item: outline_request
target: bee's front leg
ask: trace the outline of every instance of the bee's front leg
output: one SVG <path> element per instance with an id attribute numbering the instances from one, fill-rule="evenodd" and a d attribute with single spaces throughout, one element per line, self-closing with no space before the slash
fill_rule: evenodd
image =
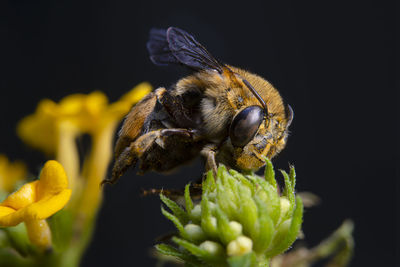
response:
<path id="1" fill-rule="evenodd" d="M 207 145 L 202 149 L 201 154 L 202 155 L 205 157 L 206 161 L 206 171 L 211 170 L 209 169 L 213 170 L 214 177 L 216 177 L 217 171 L 217 166 L 215 158 L 217 147 L 218 149 L 217 145 L 211 144 L 209 145 Z"/>

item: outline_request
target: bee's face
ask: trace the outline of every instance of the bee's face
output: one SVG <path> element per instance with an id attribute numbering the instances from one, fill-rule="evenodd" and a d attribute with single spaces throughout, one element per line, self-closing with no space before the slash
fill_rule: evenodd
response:
<path id="1" fill-rule="evenodd" d="M 287 120 L 278 118 L 265 118 L 263 114 L 259 113 L 257 108 L 250 107 L 238 113 L 238 115 L 233 119 L 230 130 L 230 141 L 233 147 L 233 160 L 238 168 L 245 170 L 257 170 L 265 164 L 265 157 L 272 158 L 282 150 L 285 146 L 288 134 L 287 127 Z M 241 117 L 247 121 L 237 120 L 241 118 Z M 238 134 L 234 135 L 236 131 Z"/>

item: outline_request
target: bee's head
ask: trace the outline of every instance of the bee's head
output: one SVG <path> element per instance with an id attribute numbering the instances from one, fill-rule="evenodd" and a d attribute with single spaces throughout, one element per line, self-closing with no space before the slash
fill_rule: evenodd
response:
<path id="1" fill-rule="evenodd" d="M 284 118 L 270 114 L 269 115 L 265 114 L 265 109 L 263 109 L 259 106 L 254 105 L 245 108 L 240 111 L 233 117 L 231 125 L 229 129 L 229 136 L 230 142 L 233 148 L 233 161 L 238 168 L 245 170 L 257 170 L 265 164 L 264 157 L 272 158 L 282 150 L 285 146 L 288 134 L 288 128 L 293 118 L 293 110 L 288 106 L 286 114 Z"/>

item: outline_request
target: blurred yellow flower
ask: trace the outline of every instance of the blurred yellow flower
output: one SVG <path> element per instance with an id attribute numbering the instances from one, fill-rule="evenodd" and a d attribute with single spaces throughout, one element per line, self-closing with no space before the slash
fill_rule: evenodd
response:
<path id="1" fill-rule="evenodd" d="M 7 192 L 11 192 L 15 189 L 16 183 L 23 180 L 26 178 L 27 170 L 26 166 L 21 162 L 17 161 L 11 163 L 6 156 L 2 155 L 0 155 L 0 190 Z"/>
<path id="2" fill-rule="evenodd" d="M 92 138 L 92 151 L 96 150 L 99 154 L 91 153 L 92 157 L 96 157 L 95 161 L 89 159 L 86 165 L 95 164 L 102 170 L 94 170 L 96 177 L 104 176 L 108 165 L 112 155 L 112 142 L 115 129 L 118 123 L 134 104 L 151 91 L 153 87 L 148 83 L 145 82 L 138 85 L 114 103 L 109 104 L 106 96 L 101 92 L 94 92 L 87 95 L 83 94 L 75 94 L 64 97 L 59 103 L 46 99 L 39 103 L 35 113 L 28 116 L 21 120 L 17 128 L 17 132 L 21 139 L 31 146 L 41 150 L 49 155 L 55 155 L 56 159 L 62 164 L 65 169 L 69 179 L 69 183 L 75 195 L 80 194 L 81 187 L 94 186 L 98 189 L 98 185 L 92 185 L 103 178 L 95 179 L 92 184 L 81 179 L 79 154 L 76 145 L 76 137 L 82 134 L 89 134 Z M 82 170 L 88 174 L 92 173 L 93 166 L 89 171 L 87 166 L 83 166 Z"/>
<path id="3" fill-rule="evenodd" d="M 75 94 L 64 97 L 59 103 L 46 99 L 39 103 L 35 113 L 22 119 L 18 125 L 17 132 L 23 141 L 55 158 L 64 168 L 68 178 L 68 184 L 72 191 L 71 199 L 65 209 L 75 219 L 72 228 L 74 237 L 71 241 L 70 247 L 72 251 L 79 245 L 81 250 L 89 242 L 83 240 L 91 237 L 87 233 L 91 232 L 93 222 L 102 200 L 102 191 L 99 184 L 104 179 L 113 154 L 113 142 L 116 128 L 121 119 L 128 113 L 132 106 L 153 90 L 149 83 L 144 82 L 138 85 L 114 103 L 109 103 L 107 97 L 101 92 L 95 92 L 88 94 Z M 85 154 L 83 159 L 79 157 L 76 138 L 84 134 L 89 134 L 91 143 L 89 153 Z M 13 212 L 4 207 L 0 213 Z"/>
<path id="4" fill-rule="evenodd" d="M 19 122 L 17 129 L 18 135 L 28 144 L 49 154 L 53 154 L 57 152 L 61 132 L 59 131 L 64 130 L 65 126 L 71 128 L 80 133 L 94 134 L 111 122 L 118 121 L 128 112 L 132 105 L 139 101 L 143 97 L 150 92 L 152 88 L 149 83 L 144 82 L 135 87 L 118 101 L 109 105 L 107 97 L 101 92 L 97 91 L 87 95 L 81 94 L 74 94 L 63 98 L 58 104 L 48 99 L 44 99 L 39 103 L 35 113 L 26 117 Z"/>
<path id="5" fill-rule="evenodd" d="M 68 182 L 66 174 L 61 164 L 53 160 L 49 160 L 44 166 L 40 174 L 39 180 L 23 185 L 20 189 L 7 197 L 0 205 L 0 226 L 5 227 L 14 226 L 22 222 L 26 224 L 28 235 L 32 243 L 41 248 L 47 248 L 51 247 L 51 234 L 50 229 L 45 219 L 49 217 L 64 207 L 70 199 L 71 191 L 68 187 Z"/>

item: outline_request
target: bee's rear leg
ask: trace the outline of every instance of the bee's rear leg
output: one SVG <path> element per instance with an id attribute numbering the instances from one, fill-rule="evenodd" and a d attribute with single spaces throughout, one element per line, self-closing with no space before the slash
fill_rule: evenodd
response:
<path id="1" fill-rule="evenodd" d="M 146 134 L 140 137 L 125 147 L 119 155 L 117 155 L 112 171 L 111 178 L 107 178 L 102 181 L 101 185 L 106 183 L 110 184 L 114 184 L 130 167 L 134 167 L 139 159 L 145 151 L 147 151 L 152 144 L 153 144 L 155 139 L 160 136 L 160 130 L 156 130 L 158 131 L 153 131 Z"/>
<path id="2" fill-rule="evenodd" d="M 117 155 L 112 171 L 111 178 L 103 180 L 102 184 L 107 183 L 114 184 L 130 167 L 135 165 L 140 158 L 141 161 L 140 168 L 142 172 L 156 168 L 155 167 L 169 166 L 169 164 L 173 167 L 165 158 L 161 158 L 164 153 L 169 154 L 162 148 L 166 145 L 171 146 L 179 144 L 174 143 L 172 138 L 178 139 L 184 143 L 188 142 L 190 143 L 199 138 L 199 134 L 196 130 L 192 130 L 177 128 L 173 128 L 171 129 L 162 129 L 149 132 L 141 136 L 134 141 L 130 143 L 125 144 L 121 154 Z M 164 156 L 171 159 L 171 155 L 166 155 Z M 164 162 L 159 166 L 158 166 L 159 162 Z M 157 147 L 162 149 L 156 149 Z M 149 151 L 153 151 L 150 154 Z"/>
<path id="3" fill-rule="evenodd" d="M 107 178 L 102 181 L 101 184 L 102 185 L 106 183 L 109 184 L 115 184 L 118 179 L 132 166 L 136 164 L 138 158 L 136 156 L 132 151 L 130 147 L 127 147 L 118 157 L 115 162 L 113 167 L 112 172 L 111 178 Z"/>

